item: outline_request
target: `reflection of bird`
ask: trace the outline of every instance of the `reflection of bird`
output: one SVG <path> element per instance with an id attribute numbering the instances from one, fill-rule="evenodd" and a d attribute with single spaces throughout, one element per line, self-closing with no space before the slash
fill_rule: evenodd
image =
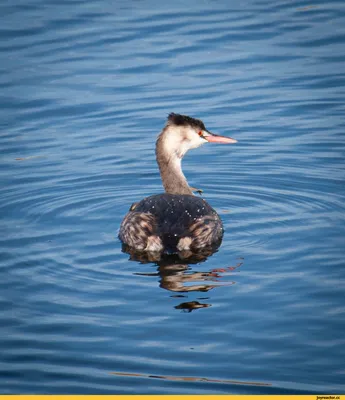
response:
<path id="1" fill-rule="evenodd" d="M 236 266 L 221 268 L 214 268 L 204 272 L 198 271 L 194 271 L 190 264 L 199 264 L 206 261 L 208 256 L 212 255 L 211 251 L 207 254 L 203 251 L 192 255 L 186 259 L 182 259 L 180 254 L 159 254 L 160 257 L 156 260 L 151 258 L 156 253 L 129 251 L 131 261 L 136 261 L 142 264 L 156 262 L 157 267 L 157 271 L 153 272 L 136 272 L 135 275 L 150 277 L 159 277 L 159 286 L 171 292 L 180 293 L 170 296 L 175 298 L 182 297 L 188 297 L 188 294 L 199 292 L 207 292 L 215 288 L 233 285 L 234 281 L 219 282 L 224 277 L 217 272 L 232 272 L 244 263 L 238 262 Z M 197 301 L 186 301 L 174 307 L 189 312 L 196 309 L 210 307 L 212 304 L 200 303 Z M 207 297 L 199 298 L 199 300 L 209 299 Z"/>
<path id="2" fill-rule="evenodd" d="M 223 228 L 221 220 L 217 213 L 204 199 L 194 196 L 191 188 L 188 184 L 181 168 L 181 160 L 188 150 L 198 147 L 207 142 L 220 143 L 236 143 L 235 139 L 216 135 L 208 131 L 202 121 L 187 116 L 171 113 L 168 118 L 167 123 L 157 140 L 156 147 L 156 156 L 160 171 L 165 193 L 148 197 L 133 205 L 121 224 L 119 235 L 120 240 L 130 247 L 140 251 L 157 252 L 171 252 L 194 251 L 205 247 L 219 244 L 223 234 Z"/>
<path id="3" fill-rule="evenodd" d="M 160 282 L 160 287 L 173 292 L 187 293 L 188 292 L 206 292 L 218 286 L 220 286 L 216 284 L 210 284 L 209 282 L 215 281 L 216 277 L 212 272 L 196 272 L 188 271 L 189 266 L 186 264 L 165 264 L 164 262 L 159 264 L 158 271 L 161 279 Z"/>
<path id="4" fill-rule="evenodd" d="M 191 301 L 189 302 L 182 303 L 177 306 L 175 306 L 175 309 L 180 309 L 187 312 L 191 312 L 196 309 L 205 308 L 212 306 L 210 305 L 212 304 L 200 303 L 197 301 Z"/>
<path id="5" fill-rule="evenodd" d="M 156 273 L 138 272 L 134 275 L 149 276 L 160 276 L 160 287 L 173 292 L 187 293 L 188 292 L 206 292 L 219 286 L 219 284 L 209 283 L 214 281 L 220 276 L 211 271 L 205 272 L 192 272 L 185 259 L 183 263 L 182 262 L 177 255 L 166 255 L 157 262 L 158 267 Z M 203 261 L 206 261 L 207 257 L 202 258 L 189 258 L 187 262 L 195 263 L 199 263 Z M 137 258 L 131 258 L 132 261 L 139 261 L 142 263 L 147 263 L 153 260 L 145 259 L 143 257 Z M 149 254 L 151 253 L 140 253 L 140 255 Z"/>

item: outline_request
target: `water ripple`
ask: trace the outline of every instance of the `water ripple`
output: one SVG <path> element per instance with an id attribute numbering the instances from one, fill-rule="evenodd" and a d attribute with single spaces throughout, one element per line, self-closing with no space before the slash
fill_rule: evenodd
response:
<path id="1" fill-rule="evenodd" d="M 248 1 L 246 7 L 221 1 L 216 4 L 169 4 L 110 2 L 54 1 L 18 1 L 1 5 L 2 20 L 0 52 L 3 60 L 0 70 L 1 103 L 0 168 L 0 249 L 1 359 L 2 393 L 249 393 L 331 393 L 343 391 L 344 355 L 343 324 L 345 194 L 344 187 L 344 118 L 345 76 L 344 71 L 345 9 L 341 0 L 310 5 L 297 1 Z M 133 202 L 162 190 L 154 153 L 154 143 L 168 113 L 174 111 L 202 118 L 209 130 L 239 139 L 237 146 L 205 146 L 188 154 L 182 165 L 191 185 L 204 190 L 204 196 L 220 213 L 226 229 L 220 251 L 189 263 L 165 265 L 123 254 L 116 234 L 121 220 Z M 244 386 L 237 382 L 270 384 Z"/>

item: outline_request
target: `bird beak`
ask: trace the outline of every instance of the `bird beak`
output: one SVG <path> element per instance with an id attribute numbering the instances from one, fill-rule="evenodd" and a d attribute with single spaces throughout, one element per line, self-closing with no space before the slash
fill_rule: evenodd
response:
<path id="1" fill-rule="evenodd" d="M 207 131 L 205 135 L 204 136 L 205 140 L 212 143 L 217 143 L 230 144 L 237 143 L 237 140 L 230 137 L 227 137 L 214 134 L 208 131 Z"/>

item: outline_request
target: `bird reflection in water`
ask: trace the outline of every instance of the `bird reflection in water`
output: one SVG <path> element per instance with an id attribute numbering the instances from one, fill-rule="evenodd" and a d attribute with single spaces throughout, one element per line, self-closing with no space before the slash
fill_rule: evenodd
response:
<path id="1" fill-rule="evenodd" d="M 204 262 L 217 251 L 220 243 L 216 246 L 204 248 L 197 252 L 185 251 L 170 255 L 157 252 L 140 252 L 125 245 L 122 246 L 122 251 L 130 255 L 129 260 L 142 263 L 142 264 L 153 263 L 157 264 L 157 272 L 150 273 L 138 272 L 134 275 L 160 277 L 160 287 L 169 291 L 182 294 L 171 296 L 175 298 L 180 297 L 188 297 L 182 293 L 193 292 L 207 292 L 213 288 L 233 285 L 235 281 L 228 281 L 222 284 L 218 283 L 223 276 L 219 274 L 233 271 L 240 267 L 244 262 L 237 262 L 236 266 L 214 269 L 204 272 L 197 271 L 193 272 L 190 264 L 195 264 Z M 210 307 L 211 304 L 194 301 L 187 301 L 175 306 L 175 309 L 179 309 L 186 312 L 190 312 L 197 309 Z M 204 297 L 197 300 L 209 299 Z"/>

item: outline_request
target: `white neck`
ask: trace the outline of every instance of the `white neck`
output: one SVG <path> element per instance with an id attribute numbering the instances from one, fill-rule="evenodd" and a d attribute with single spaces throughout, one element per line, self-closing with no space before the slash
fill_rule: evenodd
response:
<path id="1" fill-rule="evenodd" d="M 167 126 L 159 136 L 156 145 L 156 157 L 160 172 L 163 185 L 166 193 L 177 194 L 184 194 L 193 195 L 192 191 L 182 171 L 181 164 L 182 158 L 188 149 L 182 144 L 183 136 L 181 131 L 177 133 L 176 131 Z"/>

